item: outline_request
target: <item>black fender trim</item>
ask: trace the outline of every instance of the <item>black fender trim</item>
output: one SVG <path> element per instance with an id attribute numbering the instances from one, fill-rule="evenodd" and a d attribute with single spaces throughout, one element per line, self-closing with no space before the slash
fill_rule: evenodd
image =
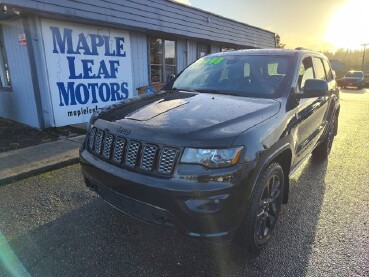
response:
<path id="1" fill-rule="evenodd" d="M 285 180 L 283 196 L 283 203 L 286 204 L 288 200 L 289 188 L 289 173 L 290 173 L 292 157 L 293 153 L 291 144 L 288 141 L 284 144 L 280 145 L 275 148 L 273 147 L 264 152 L 260 157 L 260 159 L 257 164 L 252 179 L 250 183 L 251 187 L 251 194 L 250 200 L 253 195 L 258 181 L 263 171 L 270 165 L 272 161 L 277 160 L 278 156 L 279 156 L 286 151 L 289 151 L 291 154 L 291 158 L 290 163 L 288 166 L 288 171 L 284 173 Z M 280 164 L 284 167 L 286 165 Z"/>
<path id="2" fill-rule="evenodd" d="M 277 160 L 278 156 L 279 156 L 286 151 L 288 151 L 291 153 L 290 162 L 288 165 L 284 164 L 280 164 L 284 169 L 284 185 L 283 198 L 283 202 L 285 205 L 288 201 L 289 189 L 289 175 L 291 167 L 292 155 L 292 148 L 290 144 L 291 143 L 287 143 L 273 150 L 272 154 L 269 154 L 266 159 L 263 159 L 261 164 L 259 164 L 257 173 L 254 184 L 253 188 L 254 190 L 258 179 L 260 178 L 260 174 L 273 162 L 271 161 Z M 285 170 L 286 166 L 288 167 L 288 170 Z"/>

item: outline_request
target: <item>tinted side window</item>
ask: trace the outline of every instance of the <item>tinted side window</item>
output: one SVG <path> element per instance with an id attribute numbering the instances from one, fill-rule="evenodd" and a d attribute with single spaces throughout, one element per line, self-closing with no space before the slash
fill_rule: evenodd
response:
<path id="1" fill-rule="evenodd" d="M 314 62 L 315 73 L 316 79 L 327 80 L 325 73 L 325 70 L 321 59 L 319 58 L 315 58 L 315 57 L 313 58 Z"/>
<path id="2" fill-rule="evenodd" d="M 328 82 L 333 80 L 334 79 L 333 75 L 329 62 L 327 60 L 323 60 L 323 62 L 327 78 L 327 80 Z"/>

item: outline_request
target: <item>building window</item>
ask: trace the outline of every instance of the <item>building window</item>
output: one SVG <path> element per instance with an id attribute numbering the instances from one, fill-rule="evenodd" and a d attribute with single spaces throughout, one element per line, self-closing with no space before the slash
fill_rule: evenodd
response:
<path id="1" fill-rule="evenodd" d="M 0 28 L 0 88 L 10 88 L 11 86 L 10 75 L 9 71 L 7 58 L 5 48 L 2 31 L 1 26 Z"/>
<path id="2" fill-rule="evenodd" d="M 162 39 L 154 38 L 150 38 L 150 83 L 162 83 L 167 82 L 171 79 L 171 75 L 176 75 L 176 53 L 175 49 L 176 49 L 175 41 L 166 40 Z"/>
<path id="3" fill-rule="evenodd" d="M 221 50 L 221 52 L 234 51 L 235 49 L 236 48 L 228 47 L 222 47 Z"/>
<path id="4" fill-rule="evenodd" d="M 210 54 L 210 46 L 208 45 L 202 44 L 198 44 L 198 58 L 204 57 L 205 56 L 209 54 Z"/>

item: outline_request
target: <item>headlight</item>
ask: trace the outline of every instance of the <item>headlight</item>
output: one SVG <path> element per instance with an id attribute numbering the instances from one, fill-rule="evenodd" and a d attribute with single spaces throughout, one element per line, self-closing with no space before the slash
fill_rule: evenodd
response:
<path id="1" fill-rule="evenodd" d="M 243 147 L 243 146 L 226 149 L 205 149 L 185 148 L 184 152 L 181 159 L 181 163 L 199 164 L 209 168 L 219 168 L 231 166 L 237 163 L 240 157 Z"/>

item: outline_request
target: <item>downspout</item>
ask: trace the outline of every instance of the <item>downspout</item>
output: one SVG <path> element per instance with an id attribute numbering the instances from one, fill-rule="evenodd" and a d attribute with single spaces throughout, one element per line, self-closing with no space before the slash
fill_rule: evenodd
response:
<path id="1" fill-rule="evenodd" d="M 187 40 L 187 57 L 186 66 L 190 65 L 189 64 L 190 57 L 189 54 L 190 56 L 189 49 L 190 51 L 189 46 L 190 48 L 189 40 Z"/>
<path id="2" fill-rule="evenodd" d="M 40 128 L 43 129 L 45 128 L 45 123 L 43 115 L 42 101 L 41 98 L 40 87 L 38 79 L 37 69 L 35 60 L 33 43 L 33 39 L 31 35 L 29 18 L 24 16 L 23 21 L 23 27 L 27 41 L 27 49 L 30 65 L 30 70 L 33 87 L 34 94 L 35 96 L 36 110 Z"/>

